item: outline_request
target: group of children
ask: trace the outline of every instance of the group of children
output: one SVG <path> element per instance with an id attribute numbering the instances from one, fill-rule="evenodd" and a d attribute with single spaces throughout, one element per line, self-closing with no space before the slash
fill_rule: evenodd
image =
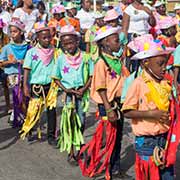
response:
<path id="1" fill-rule="evenodd" d="M 14 19 L 8 24 L 8 29 L 11 40 L 8 44 L 3 47 L 0 57 L 0 66 L 4 71 L 6 76 L 2 77 L 6 93 L 11 86 L 13 94 L 13 101 L 12 122 L 14 127 L 21 127 L 20 136 L 23 140 L 26 136 L 30 142 L 34 139 L 33 131 L 37 124 L 38 138 L 41 138 L 40 117 L 44 109 L 47 113 L 47 135 L 48 143 L 54 147 L 59 147 L 61 151 L 68 151 L 68 162 L 78 162 L 83 175 L 91 177 L 98 175 L 105 169 L 105 179 L 109 180 L 115 177 L 130 179 L 128 175 L 121 173 L 121 167 L 123 166 L 120 162 L 121 143 L 123 134 L 124 117 L 132 119 L 132 130 L 135 136 L 135 142 L 136 160 L 135 167 L 137 180 L 157 180 L 174 179 L 174 166 L 178 144 L 180 139 L 178 132 L 180 127 L 179 122 L 179 93 L 178 82 L 180 45 L 176 48 L 177 45 L 173 38 L 176 33 L 175 27 L 178 23 L 168 16 L 166 20 L 161 20 L 158 27 L 162 34 L 154 36 L 147 34 L 134 38 L 129 44 L 125 34 L 121 29 L 119 25 L 117 12 L 113 9 L 108 11 L 106 15 L 102 15 L 96 14 L 94 25 L 85 33 L 86 51 L 81 50 L 80 45 L 82 40 L 78 21 L 73 17 L 64 17 L 65 9 L 61 5 L 53 8 L 52 12 L 54 16 L 47 24 L 47 19 L 42 17 L 41 21 L 34 24 L 34 31 L 36 39 L 36 43 L 31 45 L 25 41 L 25 26 L 19 19 Z M 85 129 L 86 115 L 88 109 L 90 98 L 97 104 L 98 113 L 97 114 L 99 121 L 95 132 L 91 140 L 85 144 L 83 138 L 83 134 Z M 61 115 L 60 133 L 57 139 L 56 120 L 56 108 L 58 91 L 64 92 L 62 98 L 64 105 Z M 124 64 L 127 47 L 134 52 L 131 61 L 136 61 L 138 68 L 131 75 Z M 7 92 L 6 96 L 8 103 L 9 97 Z M 54 44 L 53 38 L 57 40 Z M 7 104 L 10 110 L 10 104 Z"/>

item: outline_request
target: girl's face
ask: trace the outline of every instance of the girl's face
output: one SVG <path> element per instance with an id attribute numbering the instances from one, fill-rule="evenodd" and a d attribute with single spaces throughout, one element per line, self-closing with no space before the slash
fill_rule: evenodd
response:
<path id="1" fill-rule="evenodd" d="M 113 34 L 109 36 L 106 38 L 105 39 L 105 43 L 106 45 L 104 46 L 108 46 L 108 47 L 111 52 L 118 52 L 120 48 L 120 45 L 119 36 L 116 32 L 116 34 Z"/>
<path id="2" fill-rule="evenodd" d="M 166 15 L 166 6 L 164 4 L 162 5 L 157 8 L 157 12 L 161 15 L 164 15 L 162 16 Z"/>
<path id="3" fill-rule="evenodd" d="M 178 9 L 177 11 L 176 9 L 176 14 L 180 16 L 180 9 Z"/>
<path id="4" fill-rule="evenodd" d="M 103 19 L 103 17 L 101 18 L 97 18 L 95 21 L 95 23 L 99 26 L 97 27 L 101 27 L 105 25 L 105 23 Z"/>
<path id="5" fill-rule="evenodd" d="M 89 11 L 91 7 L 91 1 L 89 0 L 83 0 L 82 5 L 83 9 L 87 11 Z"/>
<path id="6" fill-rule="evenodd" d="M 162 55 L 160 56 L 153 57 L 148 59 L 144 64 L 145 69 L 147 70 L 149 74 L 157 80 L 161 80 L 165 78 L 164 77 L 166 71 L 166 67 L 168 60 L 168 56 Z"/>
<path id="7" fill-rule="evenodd" d="M 58 21 L 60 21 L 60 19 L 64 17 L 64 13 L 56 13 L 58 14 L 54 14 L 54 18 Z"/>
<path id="8" fill-rule="evenodd" d="M 117 27 L 118 25 L 118 19 L 114 19 L 114 20 L 109 21 L 105 24 L 112 26 L 113 27 Z"/>
<path id="9" fill-rule="evenodd" d="M 25 6 L 26 5 L 28 7 L 32 7 L 33 3 L 32 0 L 23 0 Z"/>
<path id="10" fill-rule="evenodd" d="M 173 26 L 169 28 L 169 31 L 171 36 L 175 36 L 177 32 L 176 26 Z"/>
<path id="11" fill-rule="evenodd" d="M 13 41 L 16 42 L 20 42 L 18 41 L 22 40 L 22 36 L 23 34 L 21 30 L 16 27 L 12 26 L 10 26 L 10 35 Z"/>
<path id="12" fill-rule="evenodd" d="M 61 44 L 63 48 L 63 50 L 68 52 L 69 54 L 74 55 L 76 52 L 79 46 L 79 39 L 78 41 L 77 36 L 73 35 L 64 35 L 66 36 L 62 36 L 61 39 Z"/>
<path id="13" fill-rule="evenodd" d="M 45 8 L 43 6 L 39 6 L 39 8 L 38 9 L 41 14 L 43 14 L 45 12 Z"/>
<path id="14" fill-rule="evenodd" d="M 37 37 L 37 39 L 40 45 L 44 48 L 48 48 L 51 42 L 52 38 L 50 31 L 51 30 L 46 30 L 38 32 Z"/>

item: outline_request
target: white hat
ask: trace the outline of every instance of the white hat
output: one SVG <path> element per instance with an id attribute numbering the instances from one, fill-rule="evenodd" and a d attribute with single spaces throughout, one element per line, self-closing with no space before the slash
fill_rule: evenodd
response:
<path id="1" fill-rule="evenodd" d="M 96 42 L 106 37 L 116 33 L 119 33 L 121 28 L 119 27 L 105 26 L 101 27 L 96 33 L 96 35 L 94 41 Z"/>
<path id="2" fill-rule="evenodd" d="M 166 4 L 164 2 L 160 1 L 156 1 L 156 3 L 154 5 L 155 9 L 156 8 L 160 6 Z"/>
<path id="3" fill-rule="evenodd" d="M 180 3 L 176 3 L 174 9 L 175 10 L 179 10 L 180 8 Z"/>
<path id="4" fill-rule="evenodd" d="M 73 9 L 77 7 L 76 6 L 74 3 L 70 2 L 66 4 L 68 5 L 64 8 L 67 10 Z"/>

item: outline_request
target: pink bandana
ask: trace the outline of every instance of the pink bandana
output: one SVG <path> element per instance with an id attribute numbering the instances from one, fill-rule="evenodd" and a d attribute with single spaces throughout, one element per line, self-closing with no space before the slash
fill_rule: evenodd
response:
<path id="1" fill-rule="evenodd" d="M 54 53 L 54 48 L 46 48 L 48 49 L 37 47 L 37 50 L 40 61 L 41 59 L 43 63 L 46 67 L 49 63 L 50 63 L 53 57 Z"/>
<path id="2" fill-rule="evenodd" d="M 67 61 L 70 65 L 72 68 L 77 69 L 78 69 L 82 61 L 82 52 L 79 50 L 74 56 L 68 55 L 70 54 L 65 54 L 65 57 Z"/>

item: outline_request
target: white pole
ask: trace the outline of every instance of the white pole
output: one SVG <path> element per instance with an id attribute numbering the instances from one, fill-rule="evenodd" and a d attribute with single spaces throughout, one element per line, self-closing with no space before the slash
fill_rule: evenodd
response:
<path id="1" fill-rule="evenodd" d="M 93 0 L 94 12 L 96 12 L 96 0 Z"/>

